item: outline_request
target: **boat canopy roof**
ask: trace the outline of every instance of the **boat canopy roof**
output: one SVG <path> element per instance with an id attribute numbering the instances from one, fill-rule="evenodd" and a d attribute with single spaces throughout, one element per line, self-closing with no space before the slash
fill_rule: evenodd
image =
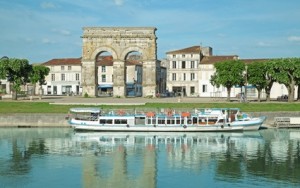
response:
<path id="1" fill-rule="evenodd" d="M 71 107 L 70 112 L 77 113 L 100 113 L 101 109 L 99 108 L 72 108 Z"/>

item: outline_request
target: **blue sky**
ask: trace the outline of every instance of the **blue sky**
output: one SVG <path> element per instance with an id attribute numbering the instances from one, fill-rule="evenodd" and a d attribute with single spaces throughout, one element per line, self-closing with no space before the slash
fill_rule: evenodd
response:
<path id="1" fill-rule="evenodd" d="M 92 0 L 1 0 L 0 5 L 0 57 L 5 56 L 17 58 L 26 58 L 32 63 L 44 62 L 54 58 L 81 57 L 82 27 L 94 26 L 107 27 L 116 27 L 120 26 L 133 27 L 156 27 L 158 59 L 165 58 L 165 52 L 188 47 L 195 45 L 212 46 L 214 55 L 239 55 L 241 59 L 256 58 L 300 57 L 300 0 L 294 0 L 214 0 Z"/>

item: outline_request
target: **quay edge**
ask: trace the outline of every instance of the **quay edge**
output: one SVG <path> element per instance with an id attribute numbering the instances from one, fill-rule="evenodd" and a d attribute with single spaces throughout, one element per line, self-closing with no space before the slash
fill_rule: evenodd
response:
<path id="1" fill-rule="evenodd" d="M 65 114 L 59 113 L 16 113 L 0 114 L 0 127 L 61 127 L 65 128 L 70 127 L 66 119 L 67 115 L 67 111 Z M 254 117 L 264 116 L 268 117 L 267 118 L 263 125 L 265 127 L 273 127 L 274 125 L 274 118 L 277 117 L 300 117 L 300 111 L 296 111 L 298 112 L 250 112 L 249 114 Z"/>

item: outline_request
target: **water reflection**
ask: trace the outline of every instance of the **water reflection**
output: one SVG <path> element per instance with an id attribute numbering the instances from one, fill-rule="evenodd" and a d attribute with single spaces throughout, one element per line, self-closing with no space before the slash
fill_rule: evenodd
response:
<path id="1" fill-rule="evenodd" d="M 52 181 L 59 179 L 64 186 L 89 187 L 180 187 L 191 181 L 196 186 L 204 185 L 211 186 L 228 186 L 239 187 L 246 184 L 278 186 L 296 186 L 300 184 L 300 130 L 269 130 L 239 133 L 144 133 L 74 132 L 69 129 L 0 129 L 0 187 L 5 187 L 13 185 L 22 187 L 57 186 L 57 181 Z M 48 176 L 42 178 L 48 183 L 36 181 L 36 177 L 40 177 L 41 171 Z M 58 177 L 57 173 L 63 175 Z"/>

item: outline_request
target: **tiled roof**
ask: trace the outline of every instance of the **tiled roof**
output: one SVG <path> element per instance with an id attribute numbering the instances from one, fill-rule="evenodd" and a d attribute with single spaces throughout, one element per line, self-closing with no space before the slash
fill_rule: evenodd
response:
<path id="1" fill-rule="evenodd" d="M 81 57 L 79 58 L 71 58 L 53 59 L 48 61 L 44 63 L 41 64 L 47 66 L 71 65 L 76 65 L 81 66 Z M 113 60 L 112 56 L 101 56 L 97 62 L 97 66 L 113 66 Z M 126 65 L 142 65 L 142 63 L 141 62 L 137 60 L 131 60 L 133 59 L 126 61 Z"/>
<path id="2" fill-rule="evenodd" d="M 97 66 L 113 66 L 113 57 L 111 56 L 101 56 L 99 60 L 97 62 Z M 141 61 L 140 60 L 130 59 L 128 60 L 126 60 L 126 65 L 142 65 Z"/>
<path id="3" fill-rule="evenodd" d="M 271 59 L 239 59 L 242 61 L 246 64 L 257 62 L 265 62 Z"/>
<path id="4" fill-rule="evenodd" d="M 97 61 L 97 66 L 112 66 L 113 64 L 113 57 L 111 56 L 99 56 L 98 60 Z"/>
<path id="5" fill-rule="evenodd" d="M 201 50 L 201 47 L 199 46 L 194 46 L 186 48 L 173 51 L 170 51 L 165 54 L 200 54 Z"/>
<path id="6" fill-rule="evenodd" d="M 236 55 L 232 55 L 228 56 L 205 56 L 201 59 L 200 64 L 212 64 L 223 61 L 230 60 L 238 59 L 238 56 Z"/>
<path id="7" fill-rule="evenodd" d="M 79 58 L 70 58 L 54 59 L 50 60 L 42 64 L 43 65 L 48 66 L 63 65 L 79 65 L 80 67 L 81 63 L 81 57 Z"/>

